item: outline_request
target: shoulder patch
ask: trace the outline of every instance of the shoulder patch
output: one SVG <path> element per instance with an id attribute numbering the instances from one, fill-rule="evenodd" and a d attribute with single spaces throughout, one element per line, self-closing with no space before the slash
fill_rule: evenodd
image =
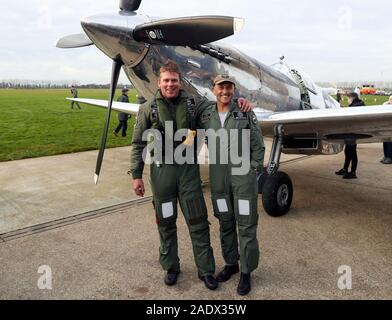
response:
<path id="1" fill-rule="evenodd" d="M 235 111 L 234 113 L 233 111 L 233 116 L 235 120 L 247 120 L 247 114 L 243 112 L 239 111 Z"/>

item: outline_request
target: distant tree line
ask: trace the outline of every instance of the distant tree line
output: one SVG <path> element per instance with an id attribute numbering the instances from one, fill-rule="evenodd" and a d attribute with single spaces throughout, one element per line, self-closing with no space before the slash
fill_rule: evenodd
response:
<path id="1" fill-rule="evenodd" d="M 392 82 L 382 81 L 359 81 L 357 82 L 318 82 L 317 84 L 321 86 L 322 87 L 331 87 L 339 89 L 344 89 L 349 90 L 357 87 L 361 88 L 365 86 L 371 85 L 380 90 L 385 90 L 389 91 L 392 90 Z"/>
<path id="2" fill-rule="evenodd" d="M 0 83 L 0 89 L 8 89 L 6 88 L 13 89 L 62 89 L 71 87 L 72 84 L 79 88 L 94 89 L 109 89 L 110 84 L 81 84 L 77 81 L 54 81 L 46 80 L 48 81 L 38 80 L 24 80 L 15 79 L 11 80 L 2 80 Z M 118 84 L 117 88 L 121 88 L 125 86 L 131 89 L 132 85 L 130 84 Z"/>
<path id="3" fill-rule="evenodd" d="M 2 80 L 0 83 L 0 88 L 27 89 L 56 89 L 69 88 L 72 84 L 79 88 L 101 89 L 108 89 L 110 86 L 110 84 L 97 84 L 93 83 L 89 84 L 81 84 L 77 81 L 62 81 L 40 80 L 24 80 L 15 79 L 11 80 Z M 325 87 L 330 87 L 344 89 L 349 89 L 358 87 L 362 88 L 361 87 L 366 84 L 372 84 L 375 88 L 383 90 L 392 90 L 392 82 L 367 82 L 318 82 L 318 85 Z M 118 84 L 117 88 L 121 88 L 125 86 L 132 88 L 132 84 Z"/>

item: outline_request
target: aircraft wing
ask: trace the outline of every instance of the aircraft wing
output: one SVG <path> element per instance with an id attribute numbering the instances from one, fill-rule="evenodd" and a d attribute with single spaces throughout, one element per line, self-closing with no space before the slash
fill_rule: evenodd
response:
<path id="1" fill-rule="evenodd" d="M 344 143 L 347 140 L 356 139 L 358 143 L 364 143 L 388 141 L 392 141 L 392 106 L 388 105 L 382 105 L 380 106 L 374 106 L 343 108 L 304 110 L 285 112 L 263 112 L 263 110 L 256 108 L 254 110 L 262 129 L 264 137 L 274 137 L 274 127 L 279 124 L 283 125 L 285 136 L 316 136 L 318 139 Z M 140 104 L 126 103 L 115 101 L 114 100 L 112 110 L 137 115 Z M 66 98 L 68 100 L 100 107 L 107 108 L 108 104 L 107 100 L 76 98 Z"/>
<path id="2" fill-rule="evenodd" d="M 127 103 L 115 101 L 113 101 L 112 108 L 112 110 L 120 112 L 124 112 L 124 113 L 136 115 L 137 114 L 139 110 L 140 104 Z M 91 99 L 77 98 L 65 98 L 68 100 L 86 104 L 100 107 L 105 108 L 109 107 L 108 106 L 108 101 L 106 100 Z"/>
<path id="3" fill-rule="evenodd" d="M 334 142 L 343 142 L 354 138 L 359 143 L 392 141 L 392 106 L 388 105 L 382 105 L 380 106 L 374 106 L 343 108 L 304 110 L 285 112 L 264 112 L 260 109 L 254 109 L 262 129 L 264 136 L 274 136 L 274 127 L 279 124 L 283 125 L 285 135 L 290 136 L 303 136 L 312 135 L 322 140 L 330 140 Z"/>

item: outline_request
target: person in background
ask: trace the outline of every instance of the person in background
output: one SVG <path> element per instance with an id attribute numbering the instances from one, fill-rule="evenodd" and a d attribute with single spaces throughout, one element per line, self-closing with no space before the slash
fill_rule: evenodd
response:
<path id="1" fill-rule="evenodd" d="M 341 104 L 342 98 L 342 96 L 339 89 L 337 90 L 336 99 L 338 103 L 339 101 L 339 104 Z"/>
<path id="2" fill-rule="evenodd" d="M 74 85 L 72 85 L 70 90 L 73 97 L 74 98 L 78 98 L 78 91 Z M 78 108 L 78 109 L 82 109 L 81 108 L 78 102 L 72 101 L 71 102 L 71 109 L 73 109 L 75 102 Z"/>
<path id="3" fill-rule="evenodd" d="M 359 100 L 361 97 L 361 90 L 359 86 L 357 86 L 354 91 L 354 93 L 356 93 Z"/>
<path id="4" fill-rule="evenodd" d="M 113 132 L 114 135 L 118 136 L 119 131 L 122 130 L 122 137 L 126 137 L 126 133 L 128 125 L 128 119 L 131 118 L 131 115 L 127 115 L 129 114 L 123 112 L 119 112 L 118 115 L 118 119 L 119 123 L 115 130 Z M 129 103 L 128 90 L 125 86 L 122 90 L 122 95 L 118 98 L 118 102 Z"/>
<path id="5" fill-rule="evenodd" d="M 357 144 L 353 143 L 346 143 L 345 150 L 345 159 L 344 168 L 336 172 L 334 174 L 343 176 L 343 179 L 357 179 L 356 171 L 357 169 L 358 163 L 357 148 Z M 364 101 L 360 100 L 356 92 L 352 92 L 348 94 L 349 107 L 354 107 L 365 106 Z M 352 164 L 350 173 L 349 170 L 350 163 Z"/>
<path id="6" fill-rule="evenodd" d="M 380 162 L 383 164 L 392 164 L 392 142 L 384 142 L 383 146 L 384 152 L 384 157 Z M 383 104 L 385 105 L 391 105 L 392 107 L 392 96 L 391 94 L 388 101 Z"/>

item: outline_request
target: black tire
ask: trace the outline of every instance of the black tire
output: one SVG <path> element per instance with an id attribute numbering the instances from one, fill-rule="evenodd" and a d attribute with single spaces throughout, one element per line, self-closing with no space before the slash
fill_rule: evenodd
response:
<path id="1" fill-rule="evenodd" d="M 288 213 L 291 207 L 293 196 L 293 186 L 292 182 L 290 178 L 286 173 L 282 172 L 278 172 L 271 175 L 266 179 L 263 189 L 262 200 L 264 209 L 267 213 L 269 215 L 273 217 L 280 217 Z"/>

